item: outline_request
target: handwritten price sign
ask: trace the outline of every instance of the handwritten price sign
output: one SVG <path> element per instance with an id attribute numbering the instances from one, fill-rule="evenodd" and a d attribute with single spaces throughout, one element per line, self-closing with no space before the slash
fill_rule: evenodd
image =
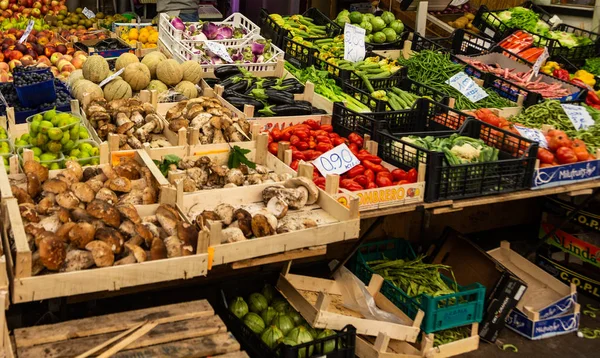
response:
<path id="1" fill-rule="evenodd" d="M 88 19 L 91 19 L 95 17 L 95 13 L 94 12 L 90 10 L 85 7 L 82 12 Z"/>
<path id="2" fill-rule="evenodd" d="M 316 158 L 312 163 L 324 177 L 328 174 L 337 174 L 341 175 L 361 163 L 356 156 L 351 152 L 346 144 L 342 144 Z"/>
<path id="3" fill-rule="evenodd" d="M 533 141 L 535 141 L 539 143 L 540 147 L 547 149 L 548 149 L 548 144 L 546 138 L 542 132 L 542 131 L 517 125 L 514 125 L 514 128 L 524 137 Z"/>
<path id="4" fill-rule="evenodd" d="M 223 59 L 224 60 L 229 63 L 233 63 L 233 61 L 229 55 L 224 45 L 220 43 L 210 41 L 206 41 L 205 43 L 207 48 L 216 55 Z"/>
<path id="5" fill-rule="evenodd" d="M 448 80 L 447 79 L 446 84 L 449 84 L 460 92 L 472 102 L 475 103 L 480 100 L 487 97 L 489 95 L 478 85 L 464 72 L 459 72 Z"/>
<path id="6" fill-rule="evenodd" d="M 576 130 L 587 129 L 595 123 L 588 111 L 583 107 L 578 105 L 566 104 L 561 104 L 564 111 L 572 123 Z"/>
<path id="7" fill-rule="evenodd" d="M 344 29 L 344 59 L 348 61 L 355 62 L 362 61 L 365 57 L 365 30 L 357 26 L 346 23 Z"/>

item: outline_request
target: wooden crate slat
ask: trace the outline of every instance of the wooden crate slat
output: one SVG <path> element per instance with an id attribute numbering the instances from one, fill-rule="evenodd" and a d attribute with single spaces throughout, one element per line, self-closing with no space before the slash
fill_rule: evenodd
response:
<path id="1" fill-rule="evenodd" d="M 240 350 L 240 345 L 230 333 L 221 333 L 209 336 L 162 344 L 160 345 L 124 351 L 120 352 L 112 357 L 117 358 L 140 358 L 163 357 L 175 358 L 192 357 L 205 357 L 223 353 L 234 352 Z"/>
<path id="2" fill-rule="evenodd" d="M 223 354 L 223 355 L 214 356 L 211 358 L 249 358 L 248 354 L 247 353 L 243 351 L 238 351 L 240 352 L 235 352 Z"/>
<path id="3" fill-rule="evenodd" d="M 207 300 L 194 301 L 125 312 L 74 320 L 56 324 L 16 329 L 14 333 L 17 347 L 26 347 L 35 345 L 100 334 L 126 330 L 146 320 L 163 320 L 177 318 L 182 320 L 203 317 L 214 316 L 214 311 Z"/>
<path id="4" fill-rule="evenodd" d="M 136 349 L 179 340 L 194 338 L 226 332 L 227 328 L 221 319 L 217 316 L 212 316 L 207 318 L 197 319 L 198 318 L 161 324 L 157 326 L 146 334 L 128 345 L 124 350 Z M 34 358 L 43 357 L 47 358 L 58 357 L 76 356 L 85 352 L 91 347 L 94 347 L 115 336 L 117 332 L 113 332 L 81 338 L 71 339 L 64 341 L 55 342 L 29 347 L 23 347 L 18 349 L 18 353 L 19 357 L 29 357 Z"/>

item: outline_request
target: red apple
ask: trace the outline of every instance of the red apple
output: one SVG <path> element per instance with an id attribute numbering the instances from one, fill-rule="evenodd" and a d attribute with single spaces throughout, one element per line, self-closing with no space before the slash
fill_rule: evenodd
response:
<path id="1" fill-rule="evenodd" d="M 32 16 L 37 18 L 41 17 L 41 12 L 39 8 L 33 8 L 31 14 Z"/>
<path id="2" fill-rule="evenodd" d="M 8 64 L 11 71 L 13 71 L 15 67 L 22 66 L 22 64 L 19 60 L 13 59 L 14 60 L 10 60 Z"/>
<path id="3" fill-rule="evenodd" d="M 47 65 L 49 68 L 52 64 L 51 62 L 46 56 L 42 55 L 37 57 L 39 58 L 37 59 L 38 63 L 42 63 Z"/>
<path id="4" fill-rule="evenodd" d="M 55 0 L 52 0 L 50 3 L 50 4 L 52 7 L 56 7 L 59 6 L 59 2 Z"/>
<path id="5" fill-rule="evenodd" d="M 82 55 L 86 57 L 87 57 L 87 54 L 83 51 L 79 50 L 77 51 L 71 56 L 76 57 L 79 55 Z"/>
<path id="6" fill-rule="evenodd" d="M 62 67 L 67 64 L 70 64 L 70 62 L 66 60 L 61 57 L 54 65 L 58 68 L 58 70 L 62 72 Z"/>
<path id="7" fill-rule="evenodd" d="M 60 52 L 62 54 L 66 54 L 67 52 L 67 48 L 64 44 L 60 44 L 56 46 L 56 51 Z"/>
<path id="8" fill-rule="evenodd" d="M 81 69 L 85 60 L 83 60 L 79 57 L 76 57 L 71 60 L 71 64 L 76 68 L 74 69 Z"/>
<path id="9" fill-rule="evenodd" d="M 2 16 L 6 18 L 11 18 L 9 17 L 13 14 L 9 13 L 7 12 L 9 11 L 3 11 L 2 14 Z"/>
<path id="10" fill-rule="evenodd" d="M 49 9 L 48 6 L 44 5 L 43 7 L 42 5 L 41 11 L 42 15 L 45 15 L 49 13 Z"/>
<path id="11" fill-rule="evenodd" d="M 14 4 L 18 1 L 14 0 L 9 0 L 10 5 L 11 4 Z"/>
<path id="12" fill-rule="evenodd" d="M 44 55 L 49 58 L 53 55 L 52 54 L 56 52 L 56 48 L 53 46 L 46 45 L 44 49 Z"/>
<path id="13" fill-rule="evenodd" d="M 27 7 L 27 0 L 19 0 L 16 2 L 20 5 L 25 7 L 26 5 Z"/>
<path id="14" fill-rule="evenodd" d="M 37 43 L 42 46 L 45 46 L 49 41 L 48 37 L 44 36 L 37 38 Z"/>
<path id="15" fill-rule="evenodd" d="M 12 4 L 10 8 L 12 10 L 16 12 L 19 11 L 19 5 L 15 4 Z"/>
<path id="16" fill-rule="evenodd" d="M 7 16 L 12 16 L 13 14 L 13 10 L 11 9 L 7 9 L 5 12 L 9 15 Z"/>
<path id="17" fill-rule="evenodd" d="M 1 1 L 0 2 L 0 9 L 5 10 L 9 7 L 9 4 L 7 0 L 3 0 Z"/>
<path id="18" fill-rule="evenodd" d="M 44 63 L 39 63 L 39 61 L 36 65 L 37 68 L 46 68 L 50 67 L 48 65 Z"/>

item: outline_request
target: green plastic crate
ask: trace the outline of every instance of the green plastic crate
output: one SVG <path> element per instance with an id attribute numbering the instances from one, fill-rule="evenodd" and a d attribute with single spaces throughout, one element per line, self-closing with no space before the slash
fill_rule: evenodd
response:
<path id="1" fill-rule="evenodd" d="M 458 286 L 458 293 L 434 297 L 424 294 L 413 297 L 409 297 L 403 290 L 397 287 L 389 281 L 385 279 L 380 292 L 410 317 L 414 319 L 419 309 L 426 313 L 420 328 L 427 333 L 432 333 L 438 331 L 461 326 L 481 321 L 483 313 L 485 296 L 485 287 L 477 282 L 466 286 Z M 374 272 L 366 263 L 384 258 L 391 259 L 414 259 L 416 256 L 409 243 L 400 239 L 393 239 L 361 245 L 350 266 L 354 274 L 366 284 L 368 284 Z M 453 280 L 441 275 L 442 279 L 452 287 L 454 284 Z"/>

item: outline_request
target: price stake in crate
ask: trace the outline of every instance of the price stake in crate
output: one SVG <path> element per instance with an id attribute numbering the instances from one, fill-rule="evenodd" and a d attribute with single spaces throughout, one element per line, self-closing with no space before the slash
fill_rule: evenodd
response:
<path id="1" fill-rule="evenodd" d="M 229 55 L 224 45 L 220 43 L 211 41 L 206 41 L 205 43 L 207 48 L 216 55 L 223 59 L 224 60 L 229 63 L 233 63 L 233 61 Z"/>
<path id="2" fill-rule="evenodd" d="M 118 76 L 122 74 L 125 68 L 123 68 L 121 69 L 101 82 L 100 81 L 99 87 L 102 87 L 107 84 L 113 80 Z"/>
<path id="3" fill-rule="evenodd" d="M 21 38 L 20 37 L 19 43 L 21 44 L 26 41 L 32 30 L 34 26 L 34 20 L 30 20 Z"/>
<path id="4" fill-rule="evenodd" d="M 319 171 L 323 176 L 327 176 L 329 174 L 336 174 L 341 175 L 361 163 L 358 159 L 350 150 L 346 144 L 342 144 L 316 158 L 312 163 Z"/>
<path id="5" fill-rule="evenodd" d="M 514 127 L 520 134 L 521 135 L 526 138 L 539 143 L 540 147 L 547 149 L 548 149 L 548 144 L 546 138 L 541 130 L 537 129 L 534 129 L 518 125 L 514 125 Z"/>
<path id="6" fill-rule="evenodd" d="M 587 129 L 595 123 L 588 111 L 582 106 L 569 104 L 561 104 L 564 111 L 572 123 L 576 130 Z"/>
<path id="7" fill-rule="evenodd" d="M 475 103 L 480 100 L 487 97 L 489 95 L 464 72 L 459 72 L 444 83 L 448 84 L 460 92 L 472 102 Z"/>
<path id="8" fill-rule="evenodd" d="M 534 77 L 538 76 L 540 68 L 541 68 L 548 58 L 549 57 L 549 53 L 547 47 L 544 47 L 544 51 L 543 52 L 537 59 L 532 68 L 532 72 L 533 76 Z"/>
<path id="9" fill-rule="evenodd" d="M 86 6 L 82 11 L 83 15 L 84 15 L 89 19 L 95 18 L 95 13 L 87 8 Z"/>
<path id="10" fill-rule="evenodd" d="M 355 62 L 362 61 L 365 57 L 365 34 L 366 34 L 365 30 L 357 26 L 346 23 L 344 29 L 344 59 L 348 61 Z"/>

